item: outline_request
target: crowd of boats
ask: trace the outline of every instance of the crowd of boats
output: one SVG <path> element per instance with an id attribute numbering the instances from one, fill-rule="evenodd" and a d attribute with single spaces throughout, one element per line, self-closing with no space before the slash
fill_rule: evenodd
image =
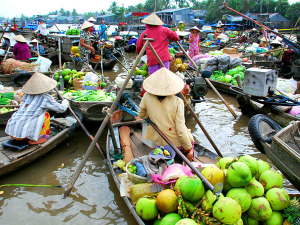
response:
<path id="1" fill-rule="evenodd" d="M 283 35 L 275 31 L 269 31 L 266 37 L 264 32 L 267 27 L 261 26 L 264 28 L 262 34 L 257 27 L 243 32 L 221 31 L 217 35 L 215 31 L 207 32 L 200 31 L 201 43 L 200 42 L 201 54 L 191 59 L 187 53 L 189 46 L 188 37 L 190 33 L 188 27 L 183 31 L 176 31 L 180 37 L 180 41 L 173 43 L 169 43 L 170 52 L 174 59 L 171 63 L 170 70 L 183 78 L 189 87 L 181 97 L 187 102 L 186 111 L 192 113 L 202 130 L 206 133 L 200 121 L 194 113 L 192 109 L 194 105 L 205 100 L 206 88 L 211 88 L 236 118 L 235 114 L 219 92 L 236 96 L 242 113 L 253 116 L 249 123 L 249 133 L 259 151 L 266 155 L 299 192 L 300 188 L 300 150 L 299 145 L 300 105 L 298 101 L 300 72 L 300 47 L 295 36 Z M 120 190 L 121 183 L 119 177 L 120 170 L 116 169 L 115 164 L 121 155 L 124 148 L 120 143 L 120 137 L 119 128 L 125 126 L 130 127 L 130 131 L 127 135 L 130 150 L 135 158 L 148 155 L 156 146 L 149 146 L 143 136 L 148 123 L 137 117 L 138 105 L 141 99 L 142 84 L 147 74 L 139 73 L 146 62 L 145 56 L 138 58 L 133 62 L 128 62 L 125 52 L 135 52 L 135 45 L 128 45 L 129 40 L 137 38 L 144 27 L 136 25 L 137 31 L 129 30 L 116 33 L 109 33 L 107 40 L 101 40 L 97 36 L 92 36 L 92 41 L 99 58 L 90 62 L 90 72 L 100 76 L 93 87 L 85 86 L 77 80 L 85 80 L 86 73 L 81 76 L 75 69 L 80 70 L 82 64 L 76 48 L 79 44 L 80 36 L 66 33 L 50 33 L 47 38 L 42 40 L 37 36 L 40 45 L 44 46 L 45 54 L 41 57 L 50 60 L 51 64 L 60 66 L 58 71 L 43 72 L 54 78 L 56 73 L 61 84 L 65 81 L 64 85 L 73 90 L 63 96 L 71 101 L 70 113 L 66 115 L 57 114 L 51 122 L 50 138 L 46 143 L 32 147 L 22 143 L 6 145 L 9 135 L 0 139 L 0 176 L 5 175 L 31 162 L 51 150 L 68 137 L 77 126 L 83 128 L 88 136 L 92 137 L 83 125 L 85 120 L 102 123 L 87 152 L 80 166 L 83 167 L 85 159 L 96 144 L 98 139 L 107 124 L 109 131 L 107 136 L 106 151 L 99 150 L 108 159 L 110 170 L 117 186 Z M 0 74 L 1 87 L 0 92 L 11 92 L 16 90 L 30 78 L 34 71 L 23 71 L 17 63 L 10 65 L 10 72 Z M 197 150 L 195 157 L 201 164 L 214 164 L 220 155 L 200 146 L 196 146 Z M 111 70 L 116 63 L 120 63 L 129 73 L 121 74 L 113 82 L 105 77 L 105 70 Z M 20 101 L 15 103 L 5 104 L 0 107 L 11 109 L 4 113 L 0 113 L 0 124 L 5 124 L 15 110 L 19 107 Z M 97 89 L 113 96 L 111 100 L 93 100 L 81 100 L 91 93 L 97 92 Z M 146 224 L 134 211 L 134 203 L 124 196 L 125 201 L 139 224 Z M 10 48 L 0 56 L 4 62 L 13 56 Z M 274 51 L 283 51 L 284 59 L 273 56 Z M 271 49 L 272 42 L 278 42 L 281 49 Z M 207 133 L 206 135 L 217 153 L 219 151 Z M 35 64 L 39 56 L 31 59 L 28 63 Z M 267 47 L 258 45 L 265 40 Z M 75 74 L 79 74 L 79 79 L 72 79 Z M 100 75 L 96 71 L 97 67 L 101 69 Z M 68 189 L 69 193 L 76 180 Z M 14 43 L 10 37 L 12 48 Z M 188 68 L 182 65 L 188 63 Z M 74 28 L 67 25 L 69 30 Z M 60 74 L 65 70 L 65 74 Z"/>

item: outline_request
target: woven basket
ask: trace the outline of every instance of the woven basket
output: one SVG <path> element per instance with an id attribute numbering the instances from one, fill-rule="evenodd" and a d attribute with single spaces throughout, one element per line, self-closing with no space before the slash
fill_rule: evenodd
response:
<path id="1" fill-rule="evenodd" d="M 172 58 L 170 61 L 170 65 L 169 70 L 175 73 L 178 69 L 177 67 L 175 58 Z"/>
<path id="2" fill-rule="evenodd" d="M 80 90 L 82 87 L 83 79 L 75 79 L 73 80 L 74 90 Z"/>
<path id="3" fill-rule="evenodd" d="M 125 171 L 126 169 L 126 172 L 128 175 L 129 180 L 133 181 L 132 182 L 137 184 L 142 183 L 147 183 L 147 178 L 139 176 L 129 172 L 128 170 L 128 166 L 132 163 L 128 163 L 126 166 Z"/>
<path id="4" fill-rule="evenodd" d="M 237 49 L 233 48 L 224 48 L 223 51 L 224 54 L 236 54 L 237 53 Z"/>

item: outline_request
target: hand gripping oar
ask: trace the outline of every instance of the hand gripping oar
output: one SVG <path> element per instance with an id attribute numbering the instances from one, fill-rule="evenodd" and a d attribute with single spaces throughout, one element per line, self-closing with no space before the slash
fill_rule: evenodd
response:
<path id="1" fill-rule="evenodd" d="M 219 156 L 223 157 L 222 153 L 220 151 L 213 141 L 208 133 L 193 110 L 190 106 L 188 102 L 186 100 L 182 93 L 180 92 L 179 94 L 182 99 L 183 100 L 185 105 L 189 110 L 198 124 L 209 141 L 213 147 L 216 151 Z M 150 42 L 149 45 L 149 46 L 153 53 L 156 58 L 161 66 L 164 67 L 164 65 L 160 58 L 159 57 L 155 50 L 151 44 Z"/>
<path id="2" fill-rule="evenodd" d="M 141 51 L 137 57 L 135 62 L 133 66 L 123 84 L 116 98 L 112 104 L 105 117 L 94 138 L 94 139 L 89 146 L 75 173 L 70 184 L 68 185 L 67 189 L 64 194 L 64 198 L 66 198 L 69 194 L 71 190 L 79 176 L 81 171 L 83 168 L 93 149 L 96 143 L 100 137 L 108 122 L 109 121 L 112 114 L 117 107 L 119 101 L 124 91 L 127 84 L 131 78 L 138 63 L 141 59 L 147 47 L 151 40 L 147 39 Z"/>
<path id="3" fill-rule="evenodd" d="M 80 120 L 76 115 L 70 106 L 68 106 L 68 108 L 70 112 L 78 122 L 81 127 L 88 137 L 93 141 L 94 137 L 93 137 L 82 123 Z M 98 149 L 104 159 L 105 157 L 103 151 L 100 146 L 99 146 L 98 143 L 95 144 L 97 149 Z M 56 87 L 55 90 L 60 98 L 61 99 L 63 100 L 64 99 L 62 95 L 61 95 L 57 89 Z"/>
<path id="4" fill-rule="evenodd" d="M 237 118 L 237 115 L 235 113 L 228 104 L 225 100 L 220 94 L 209 80 L 208 78 L 205 78 L 205 80 L 213 90 L 218 96 L 225 105 L 235 118 Z M 197 65 L 191 58 L 184 49 L 179 42 L 180 41 L 175 42 L 177 43 L 179 47 L 192 63 L 197 70 L 199 69 Z"/>
<path id="5" fill-rule="evenodd" d="M 201 174 L 199 170 L 197 170 L 194 166 L 183 154 L 165 135 L 162 132 L 151 120 L 148 119 L 146 120 L 158 133 L 167 143 L 180 157 L 193 171 L 204 183 L 210 190 L 218 196 L 219 196 L 222 191 L 223 187 L 223 183 L 219 183 L 214 186 Z"/>

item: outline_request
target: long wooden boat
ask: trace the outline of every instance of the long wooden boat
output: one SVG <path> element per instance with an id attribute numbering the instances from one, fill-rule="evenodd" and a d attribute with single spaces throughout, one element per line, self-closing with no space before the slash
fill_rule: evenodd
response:
<path id="1" fill-rule="evenodd" d="M 262 147 L 263 145 L 264 152 L 274 164 L 284 175 L 299 191 L 300 189 L 300 166 L 299 168 L 300 162 L 300 136 L 299 132 L 300 124 L 300 120 L 284 128 L 274 135 L 272 139 L 272 143 L 270 144 L 266 142 L 261 141 Z"/>
<path id="2" fill-rule="evenodd" d="M 117 118 L 126 118 L 126 112 L 120 110 L 114 113 L 113 126 L 114 130 L 119 128 L 123 126 L 129 126 L 131 131 L 130 134 L 131 149 L 134 157 L 140 157 L 144 155 L 148 155 L 155 148 L 151 148 L 142 142 L 142 135 L 143 120 L 136 117 L 134 121 L 121 122 L 115 119 L 115 114 L 119 114 Z M 112 142 L 112 134 L 108 131 L 106 143 L 106 150 L 107 158 L 110 170 L 117 187 L 120 190 L 121 183 L 119 175 L 123 172 L 121 170 L 116 168 L 113 166 L 114 160 L 113 155 L 114 157 L 114 148 Z M 198 155 L 195 157 L 195 161 L 204 164 L 216 164 L 218 155 L 201 146 L 196 144 L 195 147 L 195 153 Z M 130 198 L 126 197 L 122 197 L 124 200 L 131 213 L 136 220 L 139 225 L 149 224 L 142 220 L 137 213 L 135 209 L 135 205 L 132 202 Z"/>
<path id="3" fill-rule="evenodd" d="M 238 93 L 233 90 L 232 87 L 238 87 L 238 86 L 231 84 L 226 83 L 219 81 L 214 80 L 210 78 L 209 79 L 209 80 L 218 91 L 228 94 L 236 96 Z M 210 87 L 209 85 L 206 86 Z"/>
<path id="4" fill-rule="evenodd" d="M 76 122 L 74 118 L 58 118 L 51 120 L 50 129 L 50 136 L 46 142 L 42 144 L 29 146 L 23 150 L 19 151 L 12 149 L 7 148 L 3 148 L 2 143 L 12 138 L 7 136 L 0 138 L 0 176 L 5 175 L 22 167 L 32 162 L 50 151 L 67 138 L 69 137 L 74 130 L 76 125 Z"/>

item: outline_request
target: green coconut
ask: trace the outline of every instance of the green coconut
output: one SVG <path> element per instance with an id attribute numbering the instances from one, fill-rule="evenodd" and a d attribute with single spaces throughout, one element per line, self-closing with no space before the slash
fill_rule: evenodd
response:
<path id="1" fill-rule="evenodd" d="M 270 205 L 267 199 L 263 197 L 260 197 L 252 199 L 252 202 L 250 207 L 248 211 L 247 212 L 249 216 L 253 219 L 260 221 L 262 221 L 270 219 L 272 215 L 272 210 Z"/>
<path id="2" fill-rule="evenodd" d="M 272 188 L 282 188 L 283 184 L 283 179 L 282 175 L 278 172 L 273 170 L 268 170 L 264 172 L 263 172 L 259 178 L 259 181 L 263 186 L 265 190 L 265 192 Z"/>
<path id="3" fill-rule="evenodd" d="M 213 212 L 213 217 L 214 217 L 224 224 L 233 224 L 237 222 L 241 217 L 242 213 L 242 209 L 238 202 L 236 200 L 226 197 L 220 199 L 214 204 L 212 212 Z"/>
<path id="4" fill-rule="evenodd" d="M 156 218 L 153 224 L 154 225 L 161 225 L 161 223 L 162 219 L 157 218 L 157 220 Z"/>
<path id="5" fill-rule="evenodd" d="M 265 223 L 262 224 L 267 225 L 282 225 L 283 223 L 283 218 L 281 212 L 273 211 L 271 218 L 263 222 Z"/>
<path id="6" fill-rule="evenodd" d="M 272 188 L 266 192 L 266 198 L 269 202 L 271 206 L 272 209 L 278 211 L 282 210 L 289 206 L 290 206 L 290 198 L 288 194 L 284 189 L 276 188 Z"/>
<path id="7" fill-rule="evenodd" d="M 151 220 L 156 218 L 158 214 L 158 209 L 156 205 L 156 199 L 143 197 L 137 201 L 136 207 L 136 211 L 137 213 L 142 219 L 147 220 Z"/>
<path id="8" fill-rule="evenodd" d="M 244 187 L 249 184 L 252 178 L 252 176 L 251 172 L 249 168 L 245 163 L 241 162 L 236 162 L 232 164 L 231 165 L 228 169 L 226 175 L 226 179 L 231 186 L 234 187 Z"/>
<path id="9" fill-rule="evenodd" d="M 205 191 L 204 186 L 201 180 L 196 176 L 185 176 L 187 175 L 180 177 L 176 182 L 174 189 L 175 190 L 178 188 L 180 191 L 184 200 L 190 201 L 192 202 L 199 201 L 202 197 L 203 196 Z"/>
<path id="10" fill-rule="evenodd" d="M 267 162 L 263 160 L 260 159 L 257 161 L 258 165 L 258 172 L 255 177 L 257 180 L 258 180 L 261 174 L 266 171 L 271 169 L 271 167 L 268 162 Z"/>
<path id="11" fill-rule="evenodd" d="M 245 156 L 241 156 L 238 161 L 239 162 L 244 162 L 250 169 L 252 176 L 253 178 L 258 172 L 258 168 L 259 170 L 258 164 L 256 158 L 255 158 L 251 156 L 247 155 Z"/>
<path id="12" fill-rule="evenodd" d="M 226 170 L 226 165 L 227 163 L 232 161 L 234 159 L 231 157 L 224 157 L 219 160 L 218 161 L 216 164 L 217 168 L 218 166 L 219 168 L 224 170 L 225 168 Z"/>
<path id="13" fill-rule="evenodd" d="M 258 225 L 259 223 L 257 220 L 253 219 L 250 217 L 249 217 L 247 213 L 243 213 L 242 216 L 243 224 L 246 225 Z"/>
<path id="14" fill-rule="evenodd" d="M 260 182 L 259 182 L 254 178 L 252 178 L 250 182 L 247 186 L 245 186 L 246 191 L 250 194 L 252 198 L 262 197 L 264 194 L 264 188 Z"/>
<path id="15" fill-rule="evenodd" d="M 183 218 L 182 217 L 176 213 L 171 213 L 167 214 L 161 221 L 160 224 L 163 225 L 174 225 L 179 221 Z"/>
<path id="16" fill-rule="evenodd" d="M 202 201 L 201 206 L 202 209 L 207 212 L 212 210 L 213 206 L 213 204 L 215 201 L 217 197 L 215 194 L 213 194 L 211 190 L 207 190 L 201 200 Z M 222 193 L 221 193 L 219 198 L 223 198 L 224 197 Z"/>
<path id="17" fill-rule="evenodd" d="M 165 189 L 158 193 L 157 197 L 156 198 L 156 204 L 159 210 L 164 213 L 166 214 L 176 212 L 178 208 L 178 199 L 174 191 L 170 189 Z"/>
<path id="18" fill-rule="evenodd" d="M 176 225 L 198 225 L 197 222 L 194 221 L 194 220 L 187 218 L 185 218 L 181 220 L 176 223 Z M 204 224 L 205 223 L 201 223 L 200 221 L 200 225 Z"/>
<path id="19" fill-rule="evenodd" d="M 243 221 L 241 217 L 237 222 L 232 225 L 243 225 Z"/>
<path id="20" fill-rule="evenodd" d="M 243 188 L 233 188 L 227 193 L 226 197 L 232 198 L 233 199 L 237 201 L 240 205 L 242 209 L 242 212 L 246 212 L 249 208 L 251 204 L 252 200 L 251 195 Z"/>
<path id="21" fill-rule="evenodd" d="M 233 188 L 228 182 L 227 178 L 226 177 L 227 169 L 225 169 L 224 171 L 223 169 L 225 176 L 225 182 L 223 187 L 223 191 L 227 192 L 231 189 Z"/>

